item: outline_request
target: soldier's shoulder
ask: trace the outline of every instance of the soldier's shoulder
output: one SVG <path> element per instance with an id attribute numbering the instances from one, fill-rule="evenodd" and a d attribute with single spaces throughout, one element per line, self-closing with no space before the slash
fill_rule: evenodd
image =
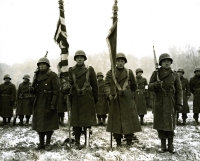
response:
<path id="1" fill-rule="evenodd" d="M 53 71 L 49 70 L 47 74 L 52 76 L 53 77 L 58 77 L 57 73 L 56 73 Z"/>

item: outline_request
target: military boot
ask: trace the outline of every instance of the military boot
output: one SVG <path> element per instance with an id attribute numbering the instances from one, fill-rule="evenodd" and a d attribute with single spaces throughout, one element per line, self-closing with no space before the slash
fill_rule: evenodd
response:
<path id="1" fill-rule="evenodd" d="M 132 144 L 132 139 L 127 139 L 127 146 L 131 146 Z"/>
<path id="2" fill-rule="evenodd" d="M 52 148 L 50 144 L 52 135 L 53 133 L 54 132 L 51 131 L 47 132 L 46 137 L 47 135 L 46 140 L 46 145 L 45 149 L 48 151 L 50 151 Z"/>
<path id="3" fill-rule="evenodd" d="M 23 123 L 23 119 L 20 119 L 20 124 L 18 125 L 23 126 L 24 124 Z"/>
<path id="4" fill-rule="evenodd" d="M 168 151 L 171 153 L 175 153 L 174 147 L 173 144 L 173 138 L 168 138 Z"/>
<path id="5" fill-rule="evenodd" d="M 183 119 L 183 125 L 186 125 L 186 119 Z"/>
<path id="6" fill-rule="evenodd" d="M 143 117 L 140 117 L 140 124 L 143 125 L 144 125 Z"/>
<path id="7" fill-rule="evenodd" d="M 122 147 L 121 140 L 121 138 L 116 138 L 117 146 L 118 147 Z"/>
<path id="8" fill-rule="evenodd" d="M 163 153 L 167 151 L 166 144 L 166 139 L 161 139 L 161 147 L 158 151 L 160 152 L 158 153 Z"/>
<path id="9" fill-rule="evenodd" d="M 75 149 L 81 150 L 79 149 L 81 149 L 80 140 L 80 136 L 82 135 L 78 134 L 75 134 Z"/>
<path id="10" fill-rule="evenodd" d="M 195 118 L 195 121 L 197 125 L 199 124 L 198 119 L 199 118 Z"/>
<path id="11" fill-rule="evenodd" d="M 103 118 L 103 121 L 102 123 L 105 127 L 106 123 L 106 118 Z"/>
<path id="12" fill-rule="evenodd" d="M 7 125 L 6 118 L 3 118 L 3 125 Z"/>
<path id="13" fill-rule="evenodd" d="M 39 143 L 37 147 L 34 149 L 38 150 L 45 149 L 44 140 L 45 134 L 43 133 L 38 133 L 39 135 Z"/>
<path id="14" fill-rule="evenodd" d="M 102 125 L 102 123 L 101 118 L 98 118 L 97 125 L 97 126 Z"/>
<path id="15" fill-rule="evenodd" d="M 60 125 L 64 125 L 64 117 L 60 117 L 60 123 L 59 121 Z"/>

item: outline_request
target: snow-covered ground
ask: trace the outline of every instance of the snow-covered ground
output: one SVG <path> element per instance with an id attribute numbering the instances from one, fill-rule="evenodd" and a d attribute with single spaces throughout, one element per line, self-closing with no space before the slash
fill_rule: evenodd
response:
<path id="1" fill-rule="evenodd" d="M 43 150 L 38 151 L 34 149 L 37 145 L 38 141 L 38 136 L 36 132 L 31 130 L 31 126 L 25 126 L 21 127 L 17 125 L 13 127 L 11 126 L 0 126 L 0 160 L 4 160 L 37 161 L 58 161 L 62 160 L 87 161 L 124 161 L 151 160 L 155 161 L 164 160 L 172 160 L 176 161 L 178 160 L 182 161 L 187 160 L 200 160 L 200 125 L 195 125 L 193 118 L 192 110 L 188 115 L 187 124 L 186 126 L 181 125 L 177 126 L 176 131 L 176 135 L 174 139 L 174 145 L 177 152 L 174 154 L 170 154 L 169 152 L 163 153 L 158 153 L 158 149 L 160 146 L 160 141 L 157 136 L 157 130 L 152 129 L 153 125 L 152 123 L 153 119 L 152 111 L 148 111 L 148 113 L 145 117 L 145 121 L 146 125 L 142 126 L 142 132 L 134 134 L 139 138 L 139 142 L 134 144 L 129 148 L 126 147 L 126 142 L 123 142 L 123 147 L 119 149 L 116 148 L 115 140 L 113 140 L 113 150 L 110 149 L 110 133 L 106 132 L 105 127 L 101 126 L 95 127 L 92 128 L 93 134 L 90 140 L 90 148 L 84 148 L 80 150 L 77 150 L 72 147 L 71 149 L 67 146 L 63 146 L 62 144 L 65 139 L 68 138 L 68 130 L 67 126 L 63 126 L 58 130 L 54 132 L 51 143 L 53 148 L 51 151 L 47 151 Z M 84 136 L 81 136 L 81 144 L 84 144 Z M 180 114 L 179 122 L 182 122 Z M 0 125 L 2 125 L 2 119 L 0 119 Z M 67 122 L 67 118 L 65 118 L 65 122 Z"/>

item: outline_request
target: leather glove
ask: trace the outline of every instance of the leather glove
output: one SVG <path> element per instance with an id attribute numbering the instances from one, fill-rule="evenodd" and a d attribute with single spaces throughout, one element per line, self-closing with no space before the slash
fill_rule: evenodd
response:
<path id="1" fill-rule="evenodd" d="M 180 111 L 182 109 L 182 105 L 176 105 L 175 108 L 176 111 Z"/>
<path id="2" fill-rule="evenodd" d="M 116 99 L 117 95 L 113 96 L 110 94 L 109 97 L 110 100 Z"/>
<path id="3" fill-rule="evenodd" d="M 50 108 L 50 110 L 55 110 L 56 109 L 54 105 L 51 105 Z"/>
<path id="4" fill-rule="evenodd" d="M 162 87 L 162 81 L 157 81 L 154 83 L 154 87 L 158 89 Z"/>

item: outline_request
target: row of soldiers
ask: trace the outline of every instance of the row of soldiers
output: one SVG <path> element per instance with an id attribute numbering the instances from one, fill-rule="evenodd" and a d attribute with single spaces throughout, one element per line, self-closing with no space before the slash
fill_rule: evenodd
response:
<path id="1" fill-rule="evenodd" d="M 110 69 L 106 75 L 105 81 L 103 81 L 103 73 L 96 74 L 92 66 L 87 67 L 84 63 L 87 59 L 85 52 L 79 49 L 75 54 L 74 59 L 77 64 L 73 67 L 69 68 L 69 81 L 65 81 L 61 89 L 62 82 L 59 81 L 57 74 L 50 70 L 50 61 L 46 58 L 41 58 L 37 64 L 39 70 L 35 73 L 32 85 L 28 85 L 29 94 L 34 95 L 32 129 L 38 132 L 39 138 L 39 144 L 37 149 L 49 148 L 53 131 L 59 128 L 58 123 L 58 115 L 57 115 L 59 95 L 69 94 L 70 90 L 71 118 L 70 123 L 73 128 L 73 133 L 75 137 L 75 147 L 80 149 L 80 138 L 82 134 L 87 138 L 86 133 L 88 128 L 90 132 L 89 135 L 92 135 L 91 126 L 96 126 L 96 111 L 99 123 L 105 121 L 109 109 L 108 121 L 106 131 L 113 133 L 118 148 L 122 146 L 121 138 L 125 138 L 128 146 L 132 146 L 132 140 L 135 138 L 134 133 L 141 131 L 141 124 L 146 113 L 144 98 L 145 85 L 155 94 L 153 113 L 154 113 L 153 128 L 158 131 L 158 136 L 161 140 L 161 147 L 160 152 L 168 151 L 174 153 L 173 141 L 176 118 L 176 112 L 181 110 L 187 102 L 187 96 L 186 87 L 183 83 L 186 78 L 183 79 L 184 70 L 180 70 L 177 72 L 173 71 L 170 66 L 174 62 L 169 54 L 160 54 L 159 61 L 160 68 L 152 74 L 148 86 L 146 79 L 142 77 L 143 71 L 140 69 L 136 70 L 136 78 L 131 69 L 124 68 L 127 61 L 125 54 L 119 52 L 116 57 L 116 72 L 114 77 Z M 10 91 L 14 91 L 14 85 L 9 82 L 11 78 L 4 77 L 5 83 L 0 86 L 1 95 L 0 99 L 1 105 L 1 116 L 5 117 L 3 110 L 7 106 L 4 106 L 6 98 L 10 106 L 14 106 L 15 98 Z M 197 123 L 200 106 L 199 100 L 200 78 L 200 68 L 196 68 L 194 72 L 195 76 L 190 81 L 190 87 L 191 91 L 194 95 L 194 117 Z M 106 107 L 104 111 L 97 112 L 101 106 Z M 4 86 L 5 84 L 10 87 L 7 93 Z M 116 91 L 116 95 L 112 93 L 113 86 Z M 6 116 L 9 122 L 12 116 Z M 166 148 L 166 141 L 168 138 L 168 148 Z M 44 139 L 46 135 L 46 146 Z M 66 78 L 59 78 L 63 80 Z M 140 123 L 138 116 L 140 116 Z"/>

